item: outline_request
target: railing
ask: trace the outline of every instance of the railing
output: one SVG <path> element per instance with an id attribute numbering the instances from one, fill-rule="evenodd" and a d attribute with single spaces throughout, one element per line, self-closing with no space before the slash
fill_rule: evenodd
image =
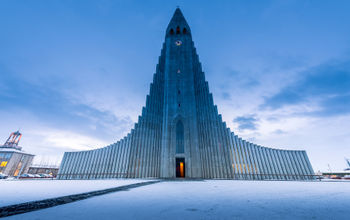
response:
<path id="1" fill-rule="evenodd" d="M 235 174 L 234 173 L 233 178 L 226 177 L 228 178 L 217 178 L 203 177 L 203 179 L 223 179 L 244 180 L 316 180 L 322 178 L 318 175 L 307 175 L 285 174 Z M 62 174 L 57 174 L 57 179 L 97 179 L 120 178 L 134 178 L 134 173 L 111 173 L 108 172 L 104 173 L 84 173 Z M 153 176 L 148 176 L 144 178 L 159 178 L 161 177 Z"/>
<path id="2" fill-rule="evenodd" d="M 233 174 L 233 179 L 252 180 L 314 180 L 319 178 L 319 176 L 317 175 L 309 175 L 291 174 Z"/>
<path id="3" fill-rule="evenodd" d="M 72 174 L 57 174 L 57 179 L 98 179 L 115 178 L 127 178 L 132 176 L 132 173 L 76 173 Z"/>

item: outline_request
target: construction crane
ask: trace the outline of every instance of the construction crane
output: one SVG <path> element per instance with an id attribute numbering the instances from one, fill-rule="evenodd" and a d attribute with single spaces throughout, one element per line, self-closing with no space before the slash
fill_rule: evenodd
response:
<path id="1" fill-rule="evenodd" d="M 349 167 L 344 170 L 347 171 L 349 170 L 350 172 L 350 160 L 346 158 L 345 159 L 348 165 L 348 166 Z"/>
<path id="2" fill-rule="evenodd" d="M 14 148 L 18 150 L 19 150 L 23 149 L 18 145 L 20 140 L 22 136 L 22 135 L 19 131 L 19 130 L 15 132 L 12 132 L 9 137 L 6 141 L 5 144 L 1 147 L 10 148 Z"/>

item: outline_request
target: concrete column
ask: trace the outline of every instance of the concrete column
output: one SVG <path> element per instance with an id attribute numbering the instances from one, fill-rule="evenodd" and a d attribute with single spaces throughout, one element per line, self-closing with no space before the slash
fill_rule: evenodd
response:
<path id="1" fill-rule="evenodd" d="M 99 153 L 98 149 L 96 150 L 92 150 L 92 166 L 90 167 L 89 174 L 89 179 L 95 179 L 96 177 L 96 171 L 95 171 L 98 164 L 99 156 L 98 151 Z"/>
<path id="2" fill-rule="evenodd" d="M 125 138 L 116 143 L 116 154 L 117 160 L 115 164 L 115 168 L 114 171 L 116 175 L 116 177 L 121 178 L 125 177 L 126 176 L 122 174 L 126 171 L 123 171 L 123 167 L 127 166 L 126 165 L 122 163 L 125 163 L 125 158 L 124 154 L 123 154 L 126 149 Z"/>
<path id="3" fill-rule="evenodd" d="M 257 167 L 256 162 L 254 157 L 254 153 L 252 148 L 253 148 L 251 143 L 250 142 L 246 142 L 247 147 L 248 151 L 249 159 L 250 159 L 251 169 L 253 174 L 252 175 L 253 179 L 256 180 L 258 178 L 257 173 L 258 173 L 257 171 Z"/>
<path id="4" fill-rule="evenodd" d="M 76 162 L 78 158 L 76 157 L 78 156 L 77 152 L 72 152 L 71 155 L 72 159 L 71 160 L 71 164 L 68 171 L 69 177 L 68 175 L 69 179 L 73 179 L 74 177 L 74 171 L 76 167 L 74 166 L 76 166 Z"/>
<path id="5" fill-rule="evenodd" d="M 146 109 L 145 114 L 144 129 L 144 135 L 142 143 L 143 148 L 142 173 L 141 177 L 144 178 L 148 177 L 148 172 L 149 168 L 148 159 L 150 155 L 149 153 L 150 147 L 149 139 L 150 133 L 150 129 L 149 123 L 150 117 Z"/>
<path id="6" fill-rule="evenodd" d="M 139 143 L 140 145 L 140 161 L 139 172 L 138 177 L 140 178 L 144 178 L 145 165 L 145 161 L 146 151 L 147 151 L 145 143 L 147 135 L 146 118 L 144 117 L 142 117 L 141 123 L 142 125 L 140 139 Z"/>
<path id="7" fill-rule="evenodd" d="M 68 179 L 73 179 L 73 172 L 76 164 L 77 154 L 76 152 L 71 152 L 71 157 L 72 157 L 70 166 L 68 172 Z"/>
<path id="8" fill-rule="evenodd" d="M 62 161 L 60 165 L 60 166 L 57 177 L 59 178 L 57 179 L 64 179 L 65 177 L 65 171 L 67 167 L 68 158 L 67 154 L 68 156 L 68 152 L 65 152 L 63 156 Z"/>
<path id="9" fill-rule="evenodd" d="M 229 172 L 230 174 L 229 168 L 230 168 L 227 161 L 227 155 L 226 150 L 227 144 L 225 140 L 224 140 L 222 128 L 223 124 L 221 117 L 222 116 L 218 114 L 217 109 L 218 108 L 215 108 L 215 112 L 217 116 L 215 122 L 216 120 L 217 132 L 218 144 L 218 148 L 220 163 L 222 174 L 221 178 L 227 179 L 228 177 L 229 179 Z"/>
<path id="10" fill-rule="evenodd" d="M 259 167 L 256 156 L 255 152 L 255 148 L 253 144 L 249 142 L 248 142 L 250 154 L 251 155 L 251 159 L 254 172 L 254 179 L 260 179 L 260 174 L 259 176 L 260 172 Z"/>
<path id="11" fill-rule="evenodd" d="M 227 129 L 227 135 L 229 139 L 230 155 L 231 160 L 231 164 L 230 164 L 232 168 L 232 178 L 235 179 L 237 178 L 236 175 L 237 174 L 236 167 L 237 162 L 235 157 L 234 146 L 232 138 L 232 133 L 228 127 Z"/>
<path id="12" fill-rule="evenodd" d="M 271 173 L 268 162 L 265 155 L 265 147 L 263 147 L 259 145 L 259 150 L 261 158 L 261 161 L 263 161 L 264 169 L 265 172 L 264 179 L 271 179 L 270 175 Z"/>
<path id="13" fill-rule="evenodd" d="M 136 140 L 136 142 L 138 154 L 136 166 L 136 178 L 140 178 L 141 176 L 140 168 L 142 165 L 142 144 L 141 146 L 143 134 L 144 130 L 143 121 L 141 117 L 140 118 L 139 122 L 138 122 L 140 126 L 139 127 L 139 131 Z"/>
<path id="14" fill-rule="evenodd" d="M 214 154 L 214 158 L 216 166 L 216 172 L 217 170 L 216 177 L 217 178 L 222 178 L 223 174 L 222 172 L 222 168 L 220 164 L 219 158 L 218 145 L 218 140 L 216 132 L 217 130 L 217 126 L 215 126 L 214 121 L 215 120 L 214 107 L 212 108 L 210 108 L 210 127 L 213 128 L 209 131 L 212 133 L 212 141 Z M 212 103 L 212 96 L 213 95 L 209 94 L 210 104 L 209 102 L 210 107 Z"/>
<path id="15" fill-rule="evenodd" d="M 111 146 L 110 145 L 106 147 L 105 148 L 105 158 L 103 162 L 103 167 L 101 168 L 103 168 L 101 172 L 102 173 L 101 178 L 105 178 L 104 179 L 107 177 L 107 169 L 109 161 L 110 153 Z"/>
<path id="16" fill-rule="evenodd" d="M 257 176 L 259 180 L 260 178 L 260 180 L 264 179 L 264 172 L 265 174 L 259 151 L 259 147 L 255 144 L 251 144 L 252 146 L 252 150 L 255 158 L 255 162 L 257 167 Z"/>
<path id="17" fill-rule="evenodd" d="M 198 131 L 199 142 L 199 145 L 201 153 L 201 157 L 202 171 L 203 178 L 209 178 L 209 173 L 208 171 L 210 168 L 209 164 L 207 160 L 208 157 L 207 152 L 207 146 L 204 138 L 205 134 L 205 130 L 203 125 L 204 117 L 204 112 L 202 107 L 203 105 L 203 91 L 202 93 L 203 87 L 201 83 L 198 87 L 198 91 L 199 89 L 201 91 L 197 93 L 199 94 L 198 99 L 196 102 L 198 110 L 197 109 L 198 114 L 197 115 L 199 133 Z"/>
<path id="18" fill-rule="evenodd" d="M 255 144 L 252 144 L 253 148 L 253 151 L 255 155 L 256 160 L 255 160 L 257 164 L 258 168 L 258 178 L 261 180 L 265 178 L 264 175 L 265 173 L 263 165 L 261 160 L 261 156 L 259 151 L 259 147 Z"/>
<path id="19" fill-rule="evenodd" d="M 272 149 L 271 151 L 273 158 L 276 168 L 276 169 L 278 173 L 278 179 L 284 179 L 284 177 L 283 173 L 279 160 L 277 153 L 277 150 L 276 149 Z"/>
<path id="20" fill-rule="evenodd" d="M 266 148 L 268 158 L 270 166 L 272 170 L 272 178 L 274 179 L 278 179 L 278 174 L 275 164 L 275 162 L 272 156 L 272 150 L 270 148 Z"/>
<path id="21" fill-rule="evenodd" d="M 315 175 L 314 177 L 315 174 L 312 167 L 307 155 L 305 151 L 302 151 L 303 155 L 305 159 L 305 161 L 309 170 L 310 179 L 315 179 Z"/>
<path id="22" fill-rule="evenodd" d="M 226 160 L 226 168 L 228 172 L 228 174 L 227 178 L 232 179 L 233 177 L 233 173 L 234 173 L 232 165 L 233 161 L 231 149 L 230 134 L 230 132 L 228 128 L 227 127 L 225 122 L 221 122 L 221 128 L 223 139 L 224 145 L 223 147 Z M 222 121 L 221 117 L 220 118 Z"/>
<path id="23" fill-rule="evenodd" d="M 213 133 L 211 129 L 208 129 L 211 127 L 212 121 L 210 114 L 209 108 L 205 108 L 206 116 L 207 117 L 206 124 L 207 132 L 208 130 L 207 137 L 208 145 L 210 157 L 210 162 L 212 169 L 212 176 L 209 178 L 217 178 L 219 177 L 218 172 L 219 174 L 218 167 L 218 166 L 216 158 L 217 158 L 216 154 L 215 147 L 213 139 Z M 205 94 L 207 95 L 206 98 L 206 103 L 203 104 L 209 106 L 209 99 L 208 88 L 207 83 L 206 86 L 206 90 Z"/>
<path id="24" fill-rule="evenodd" d="M 208 129 L 210 122 L 209 113 L 207 108 L 206 108 L 203 110 L 204 114 L 204 129 L 205 135 L 203 144 L 206 148 L 207 154 L 208 155 L 207 160 L 208 165 L 207 169 L 209 170 L 209 174 L 208 178 L 215 178 L 216 176 L 216 170 L 217 168 L 215 163 L 214 156 L 212 141 L 211 142 L 212 137 L 209 129 Z M 205 92 L 202 93 L 207 95 L 205 95 L 205 100 L 203 104 L 203 106 L 208 105 L 208 98 L 207 93 Z"/>
<path id="25" fill-rule="evenodd" d="M 292 162 L 292 160 L 290 156 L 290 152 L 288 149 L 285 153 L 286 158 L 287 162 L 288 163 L 291 170 L 292 175 L 292 179 L 295 180 L 297 179 L 297 173 L 294 166 Z"/>
<path id="26" fill-rule="evenodd" d="M 302 151 L 297 151 L 296 154 L 297 152 L 298 159 L 303 171 L 303 175 L 304 179 L 305 180 L 309 179 L 307 175 L 308 175 L 308 172 L 307 167 L 304 161 L 303 154 L 302 156 Z"/>
<path id="27" fill-rule="evenodd" d="M 100 164 L 98 171 L 98 177 L 99 179 L 103 178 L 103 174 L 104 168 L 105 163 L 107 154 L 107 147 L 103 147 L 105 148 L 102 148 L 101 157 L 102 159 L 99 164 Z"/>
<path id="28" fill-rule="evenodd" d="M 102 161 L 101 154 L 102 149 L 100 148 L 101 149 L 96 149 L 95 152 L 95 156 L 96 160 L 95 161 L 95 165 L 93 169 L 92 176 L 93 179 L 97 179 L 98 177 L 98 171 L 100 164 L 101 159 Z"/>
<path id="29" fill-rule="evenodd" d="M 241 146 L 241 140 L 237 135 L 236 137 L 236 141 L 237 151 L 239 158 L 240 164 L 239 162 L 240 175 L 242 179 L 246 179 L 247 175 L 245 168 L 245 163 L 244 159 L 243 154 L 244 153 Z"/>
<path id="30" fill-rule="evenodd" d="M 232 150 L 234 161 L 234 167 L 235 173 L 234 178 L 236 179 L 240 179 L 241 177 L 240 178 L 239 164 L 239 162 L 240 164 L 239 159 L 237 155 L 237 148 L 235 138 L 235 136 L 233 132 L 230 134 L 230 138 L 232 142 Z"/>
<path id="31" fill-rule="evenodd" d="M 202 101 L 201 102 L 199 106 L 200 107 L 200 111 L 202 114 L 202 120 L 201 124 L 202 130 L 202 144 L 205 154 L 205 161 L 204 166 L 205 164 L 205 169 L 204 169 L 206 176 L 204 177 L 208 178 L 212 178 L 214 176 L 213 169 L 214 169 L 212 159 L 213 154 L 212 156 L 210 149 L 210 145 L 211 146 L 208 138 L 209 136 L 207 127 L 206 127 L 208 123 L 207 111 L 202 107 L 205 105 L 206 101 L 205 102 L 206 97 L 205 88 L 205 84 L 203 84 L 200 93 Z"/>
<path id="32" fill-rule="evenodd" d="M 303 179 L 303 174 L 301 168 L 299 164 L 298 159 L 295 153 L 295 151 L 291 151 L 290 153 L 292 159 L 293 157 L 293 161 L 292 161 L 297 172 L 297 179 Z"/>
<path id="33" fill-rule="evenodd" d="M 289 177 L 290 180 L 294 180 L 294 172 L 289 161 L 289 159 L 287 153 L 288 151 L 287 150 L 283 150 L 283 154 L 282 155 L 284 159 L 284 162 L 286 166 L 288 171 Z"/>
<path id="34" fill-rule="evenodd" d="M 245 164 L 246 170 L 248 175 L 247 176 L 248 179 L 253 179 L 252 176 L 253 173 L 250 161 L 248 148 L 247 147 L 246 141 L 244 140 L 241 141 L 242 145 L 241 145 L 243 149 L 245 160 Z"/>
<path id="35" fill-rule="evenodd" d="M 133 137 L 132 148 L 134 150 L 133 155 L 133 160 L 131 160 L 132 164 L 133 164 L 132 173 L 132 178 L 137 178 L 138 172 L 136 171 L 138 171 L 137 167 L 139 166 L 139 155 L 140 157 L 139 148 L 139 144 L 138 144 L 140 133 L 140 125 L 138 122 L 136 127 L 136 124 Z M 140 121 L 139 119 L 138 121 Z"/>
<path id="36" fill-rule="evenodd" d="M 106 157 L 104 163 L 104 168 L 102 172 L 103 174 L 102 178 L 107 179 L 105 178 L 110 178 L 112 166 L 113 149 L 113 145 L 115 144 L 111 144 L 106 147 Z"/>
<path id="37" fill-rule="evenodd" d="M 282 153 L 285 151 L 281 150 L 278 150 L 277 152 L 277 156 L 278 156 L 281 168 L 283 175 L 283 179 L 285 180 L 289 180 L 289 175 L 288 170 L 286 166 L 286 164 L 282 155 Z"/>
<path id="38" fill-rule="evenodd" d="M 67 160 L 64 170 L 64 175 L 65 173 L 64 177 L 65 175 L 64 179 L 68 179 L 69 175 L 68 175 L 71 168 L 72 161 L 73 155 L 73 153 L 71 152 L 67 152 L 66 155 L 67 159 L 65 160 Z"/>
<path id="39" fill-rule="evenodd" d="M 88 172 L 91 166 L 92 162 L 91 157 L 92 157 L 92 153 L 90 149 L 89 151 L 86 151 L 86 155 L 85 162 L 83 166 L 82 173 L 83 177 L 82 175 L 82 179 L 88 179 Z"/>
<path id="40" fill-rule="evenodd" d="M 102 164 L 104 157 L 103 159 L 104 154 L 103 156 L 104 152 L 104 148 L 102 148 L 98 149 L 97 165 L 95 169 L 95 178 L 98 179 L 99 179 L 101 175 L 101 170 Z"/>
<path id="41" fill-rule="evenodd" d="M 122 157 L 122 163 L 121 177 L 130 177 L 130 175 L 129 173 L 131 172 L 129 168 L 129 163 L 130 163 L 129 159 L 131 158 L 130 154 L 131 150 L 131 134 L 130 132 L 127 136 L 126 141 L 126 148 Z"/>
<path id="42" fill-rule="evenodd" d="M 111 162 L 112 150 L 112 145 L 109 145 L 106 149 L 106 158 L 104 163 L 105 165 L 104 164 L 103 174 L 103 178 L 108 178 L 108 177 L 110 173 L 111 165 L 110 167 Z"/>
<path id="43" fill-rule="evenodd" d="M 83 178 L 82 171 L 83 168 L 86 162 L 86 151 L 82 151 L 79 157 L 79 164 L 77 164 L 76 177 L 77 179 L 81 179 Z"/>
<path id="44" fill-rule="evenodd" d="M 111 147 L 112 149 L 111 148 L 111 153 L 110 164 L 108 172 L 109 173 L 108 178 L 116 178 L 115 173 L 116 173 L 115 170 L 115 164 L 117 161 L 117 153 L 116 155 L 117 151 L 116 152 L 117 148 L 117 144 L 115 143 L 113 143 Z"/>

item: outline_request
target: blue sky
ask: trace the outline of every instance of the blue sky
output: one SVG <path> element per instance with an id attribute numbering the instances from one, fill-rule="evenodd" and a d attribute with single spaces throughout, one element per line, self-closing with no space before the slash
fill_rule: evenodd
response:
<path id="1" fill-rule="evenodd" d="M 194 41 L 216 104 L 228 126 L 242 137 L 258 144 L 285 149 L 306 149 L 315 170 L 328 170 L 328 163 L 334 171 L 346 168 L 344 157 L 350 157 L 350 21 L 350 1 L 310 1 L 305 0 L 261 1 L 205 1 L 87 1 L 25 1 L 1 0 L 0 8 L 0 137 L 5 141 L 9 133 L 20 128 L 23 135 L 21 144 L 26 151 L 36 154 L 36 163 L 47 162 L 55 163 L 60 161 L 64 151 L 91 149 L 103 146 L 116 141 L 129 132 L 141 111 L 160 53 L 167 25 L 176 7 L 180 6 L 191 28 Z"/>

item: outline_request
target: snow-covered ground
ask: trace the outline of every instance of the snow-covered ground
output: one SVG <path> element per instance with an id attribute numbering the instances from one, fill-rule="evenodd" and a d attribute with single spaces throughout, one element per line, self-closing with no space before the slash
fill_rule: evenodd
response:
<path id="1" fill-rule="evenodd" d="M 350 219 L 350 182 L 299 182 L 277 181 L 244 181 L 222 180 L 207 180 L 205 181 L 171 181 L 135 188 L 128 191 L 121 191 L 51 208 L 9 217 L 8 219 L 97 219 L 165 219 L 169 220 L 176 219 L 281 219 Z M 102 184 L 110 181 L 91 181 L 90 184 Z"/>
<path id="2" fill-rule="evenodd" d="M 133 179 L 105 180 L 62 180 L 40 179 L 32 180 L 0 180 L 0 207 L 10 205 L 26 202 L 57 197 L 62 196 L 75 194 L 98 190 L 104 189 L 146 181 L 147 180 Z"/>

